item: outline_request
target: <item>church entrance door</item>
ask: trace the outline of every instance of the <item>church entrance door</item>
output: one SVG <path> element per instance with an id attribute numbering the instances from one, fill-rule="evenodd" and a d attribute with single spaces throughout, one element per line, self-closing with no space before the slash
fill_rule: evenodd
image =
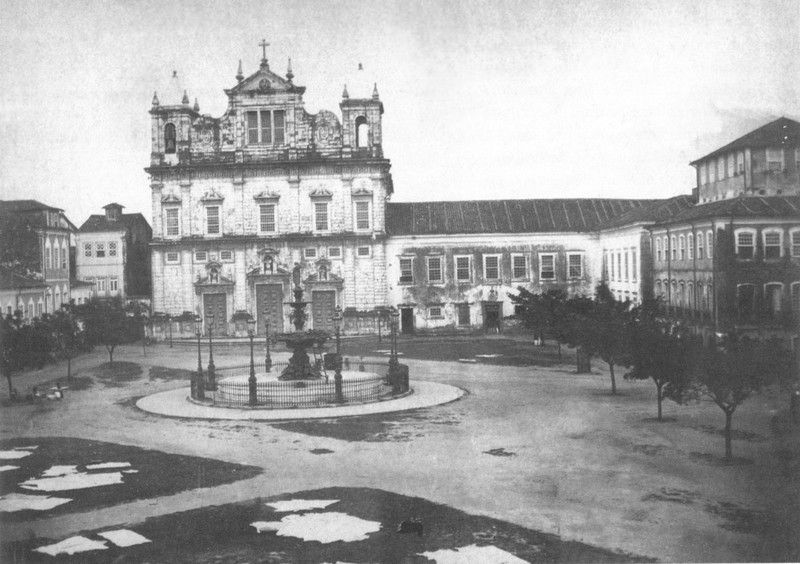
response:
<path id="1" fill-rule="evenodd" d="M 255 316 L 257 320 L 258 326 L 257 330 L 259 335 L 265 335 L 265 331 L 266 319 L 269 318 L 269 326 L 270 334 L 282 333 L 284 331 L 283 318 L 283 286 L 280 284 L 256 284 L 256 309 Z"/>
<path id="2" fill-rule="evenodd" d="M 215 293 L 213 294 L 203 294 L 204 309 L 204 313 L 206 325 L 206 331 L 208 331 L 208 317 L 213 314 L 212 334 L 217 335 L 222 335 L 226 334 L 227 323 L 226 294 L 222 293 Z"/>
<path id="3" fill-rule="evenodd" d="M 336 293 L 332 290 L 316 291 L 312 291 L 312 312 L 313 328 L 316 330 L 323 330 L 331 332 L 334 330 L 332 318 L 335 309 Z"/>

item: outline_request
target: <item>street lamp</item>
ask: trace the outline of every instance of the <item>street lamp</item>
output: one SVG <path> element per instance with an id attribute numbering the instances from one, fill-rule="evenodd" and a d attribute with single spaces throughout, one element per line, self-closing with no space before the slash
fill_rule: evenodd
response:
<path id="1" fill-rule="evenodd" d="M 335 389 L 335 397 L 337 403 L 344 403 L 344 398 L 342 388 L 342 373 L 341 375 L 342 361 L 340 343 L 341 324 L 343 316 L 341 307 L 337 306 L 333 315 L 332 318 L 335 328 L 336 349 L 335 370 L 335 375 L 334 379 Z"/>
<path id="2" fill-rule="evenodd" d="M 270 372 L 272 365 L 272 361 L 270 353 L 270 346 L 269 323 L 269 319 L 268 312 L 265 311 L 264 314 L 265 323 L 266 345 L 265 362 L 265 366 L 266 372 Z"/>
<path id="3" fill-rule="evenodd" d="M 205 399 L 204 392 L 203 375 L 201 355 L 202 320 L 201 315 L 194 315 L 194 322 L 197 341 L 198 360 L 197 372 L 193 386 L 193 398 L 200 400 Z"/>
<path id="4" fill-rule="evenodd" d="M 247 320 L 248 330 L 248 334 L 250 342 L 250 373 L 248 381 L 249 395 L 249 404 L 252 408 L 257 405 L 257 391 L 254 360 L 254 345 L 253 341 L 254 337 L 256 322 L 252 316 Z"/>
<path id="5" fill-rule="evenodd" d="M 214 317 L 215 317 L 213 313 L 207 313 L 206 320 L 208 327 L 209 353 L 209 361 L 207 373 L 207 384 L 206 388 L 209 390 L 216 390 L 215 377 L 215 367 L 213 359 L 212 330 L 213 332 Z"/>

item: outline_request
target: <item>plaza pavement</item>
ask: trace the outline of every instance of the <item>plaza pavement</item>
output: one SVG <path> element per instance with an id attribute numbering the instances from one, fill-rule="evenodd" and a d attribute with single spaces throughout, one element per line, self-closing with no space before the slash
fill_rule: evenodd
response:
<path id="1" fill-rule="evenodd" d="M 655 389 L 650 382 L 620 382 L 620 396 L 608 395 L 608 378 L 598 364 L 593 375 L 576 375 L 571 365 L 549 368 L 495 366 L 409 360 L 412 379 L 463 387 L 469 392 L 458 401 L 390 417 L 372 440 L 357 440 L 277 427 L 265 422 L 170 419 L 135 409 L 132 399 L 185 386 L 185 382 L 148 380 L 149 365 L 191 369 L 197 361 L 193 351 L 156 347 L 143 357 L 141 347 L 120 347 L 114 358 L 143 364 L 144 377 L 116 388 L 97 383 L 88 390 L 68 393 L 65 401 L 16 406 L 0 411 L 1 437 L 73 436 L 260 466 L 265 472 L 254 479 L 30 522 L 3 524 L 3 539 L 12 540 L 37 535 L 60 539 L 79 530 L 134 524 L 152 516 L 259 497 L 331 486 L 379 488 L 428 500 L 606 548 L 669 561 L 719 561 L 770 560 L 776 547 L 797 552 L 798 475 L 787 472 L 787 463 L 798 460 L 797 434 L 773 438 L 771 424 L 784 405 L 782 396 L 766 394 L 746 402 L 734 417 L 734 427 L 748 432 L 751 439 L 734 441 L 735 454 L 752 462 L 730 466 L 716 463 L 723 449 L 722 437 L 715 433 L 723 419 L 720 409 L 705 402 L 687 406 L 665 403 L 665 416 L 675 420 L 659 424 L 650 420 L 655 411 Z M 244 351 L 215 351 L 216 366 L 243 364 Z M 77 374 L 108 359 L 100 349 L 75 361 Z M 764 520 L 765 530 L 741 525 L 731 508 Z M 32 380 L 55 378 L 64 367 L 49 367 L 33 375 Z M 510 456 L 492 456 L 493 449 L 503 449 Z M 312 453 L 319 448 L 332 452 L 322 455 Z"/>

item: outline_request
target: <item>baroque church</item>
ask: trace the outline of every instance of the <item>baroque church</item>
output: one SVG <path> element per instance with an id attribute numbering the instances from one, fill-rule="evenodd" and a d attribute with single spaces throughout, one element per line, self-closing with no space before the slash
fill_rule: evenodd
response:
<path id="1" fill-rule="evenodd" d="M 747 284 L 749 312 L 772 312 L 775 323 L 800 311 L 800 123 L 782 118 L 695 162 L 698 182 L 693 194 L 666 199 L 546 199 L 394 203 L 390 162 L 382 153 L 382 104 L 376 83 L 366 91 L 342 92 L 339 115 L 325 110 L 310 115 L 303 107 L 304 87 L 295 84 L 290 62 L 283 77 L 272 71 L 264 51 L 258 71 L 245 78 L 240 62 L 235 85 L 225 91 L 229 102 L 223 117 L 207 116 L 180 90 L 151 102 L 152 150 L 148 171 L 152 193 L 153 239 L 151 245 L 154 311 L 176 316 L 184 312 L 201 315 L 217 334 L 233 334 L 235 312 L 247 312 L 256 317 L 259 333 L 290 331 L 288 302 L 292 301 L 293 273 L 298 272 L 310 312 L 308 328 L 331 330 L 334 308 L 343 308 L 345 333 L 377 332 L 378 312 L 399 308 L 401 330 L 479 327 L 500 330 L 503 318 L 514 313 L 508 295 L 522 286 L 536 293 L 557 287 L 572 295 L 591 295 L 599 282 L 605 281 L 617 299 L 635 302 L 656 295 L 664 300 L 668 311 L 703 325 L 707 331 L 731 330 L 764 320 L 764 316 L 739 316 L 739 287 Z M 742 221 L 752 246 L 750 257 L 738 260 L 733 240 Z M 695 234 L 686 248 L 687 232 L 698 229 L 697 220 L 702 217 L 703 241 Z M 756 282 L 740 280 L 759 271 Z M 759 221 L 771 225 L 762 237 Z M 680 226 L 684 236 L 669 235 Z"/>

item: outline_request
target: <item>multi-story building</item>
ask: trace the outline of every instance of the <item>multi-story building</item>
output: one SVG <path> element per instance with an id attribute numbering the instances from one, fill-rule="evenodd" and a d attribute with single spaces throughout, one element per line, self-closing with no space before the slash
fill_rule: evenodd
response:
<path id="1" fill-rule="evenodd" d="M 34 200 L 0 200 L 0 264 L 16 276 L 16 280 L 37 280 L 44 284 L 39 297 L 28 296 L 23 313 L 29 318 L 54 311 L 70 301 L 70 246 L 75 227 L 67 218 L 61 209 L 46 205 Z"/>
<path id="2" fill-rule="evenodd" d="M 220 118 L 200 114 L 197 102 L 192 107 L 185 91 L 179 99 L 154 97 L 150 112 L 152 124 L 152 154 L 149 168 L 153 221 L 152 264 L 154 310 L 175 315 L 185 311 L 203 313 L 218 333 L 232 330 L 231 315 L 238 310 L 251 312 L 257 317 L 259 332 L 263 332 L 267 318 L 275 331 L 287 330 L 293 277 L 299 276 L 312 310 L 307 328 L 331 328 L 331 315 L 337 305 L 350 311 L 370 311 L 386 303 L 384 201 L 393 192 L 389 163 L 382 152 L 382 106 L 376 85 L 369 92 L 343 91 L 340 104 L 341 118 L 328 110 L 309 114 L 303 106 L 304 87 L 294 84 L 291 66 L 283 77 L 272 71 L 265 55 L 257 71 L 245 79 L 240 67 L 236 85 L 226 90 L 228 109 Z"/>
<path id="3" fill-rule="evenodd" d="M 112 203 L 104 206 L 104 215 L 92 215 L 85 221 L 76 234 L 76 276 L 80 281 L 93 283 L 92 295 L 100 297 L 108 297 L 119 296 L 123 298 L 150 299 L 151 290 L 150 257 L 149 243 L 152 237 L 152 229 L 141 213 L 128 214 L 122 213 L 123 205 Z"/>

